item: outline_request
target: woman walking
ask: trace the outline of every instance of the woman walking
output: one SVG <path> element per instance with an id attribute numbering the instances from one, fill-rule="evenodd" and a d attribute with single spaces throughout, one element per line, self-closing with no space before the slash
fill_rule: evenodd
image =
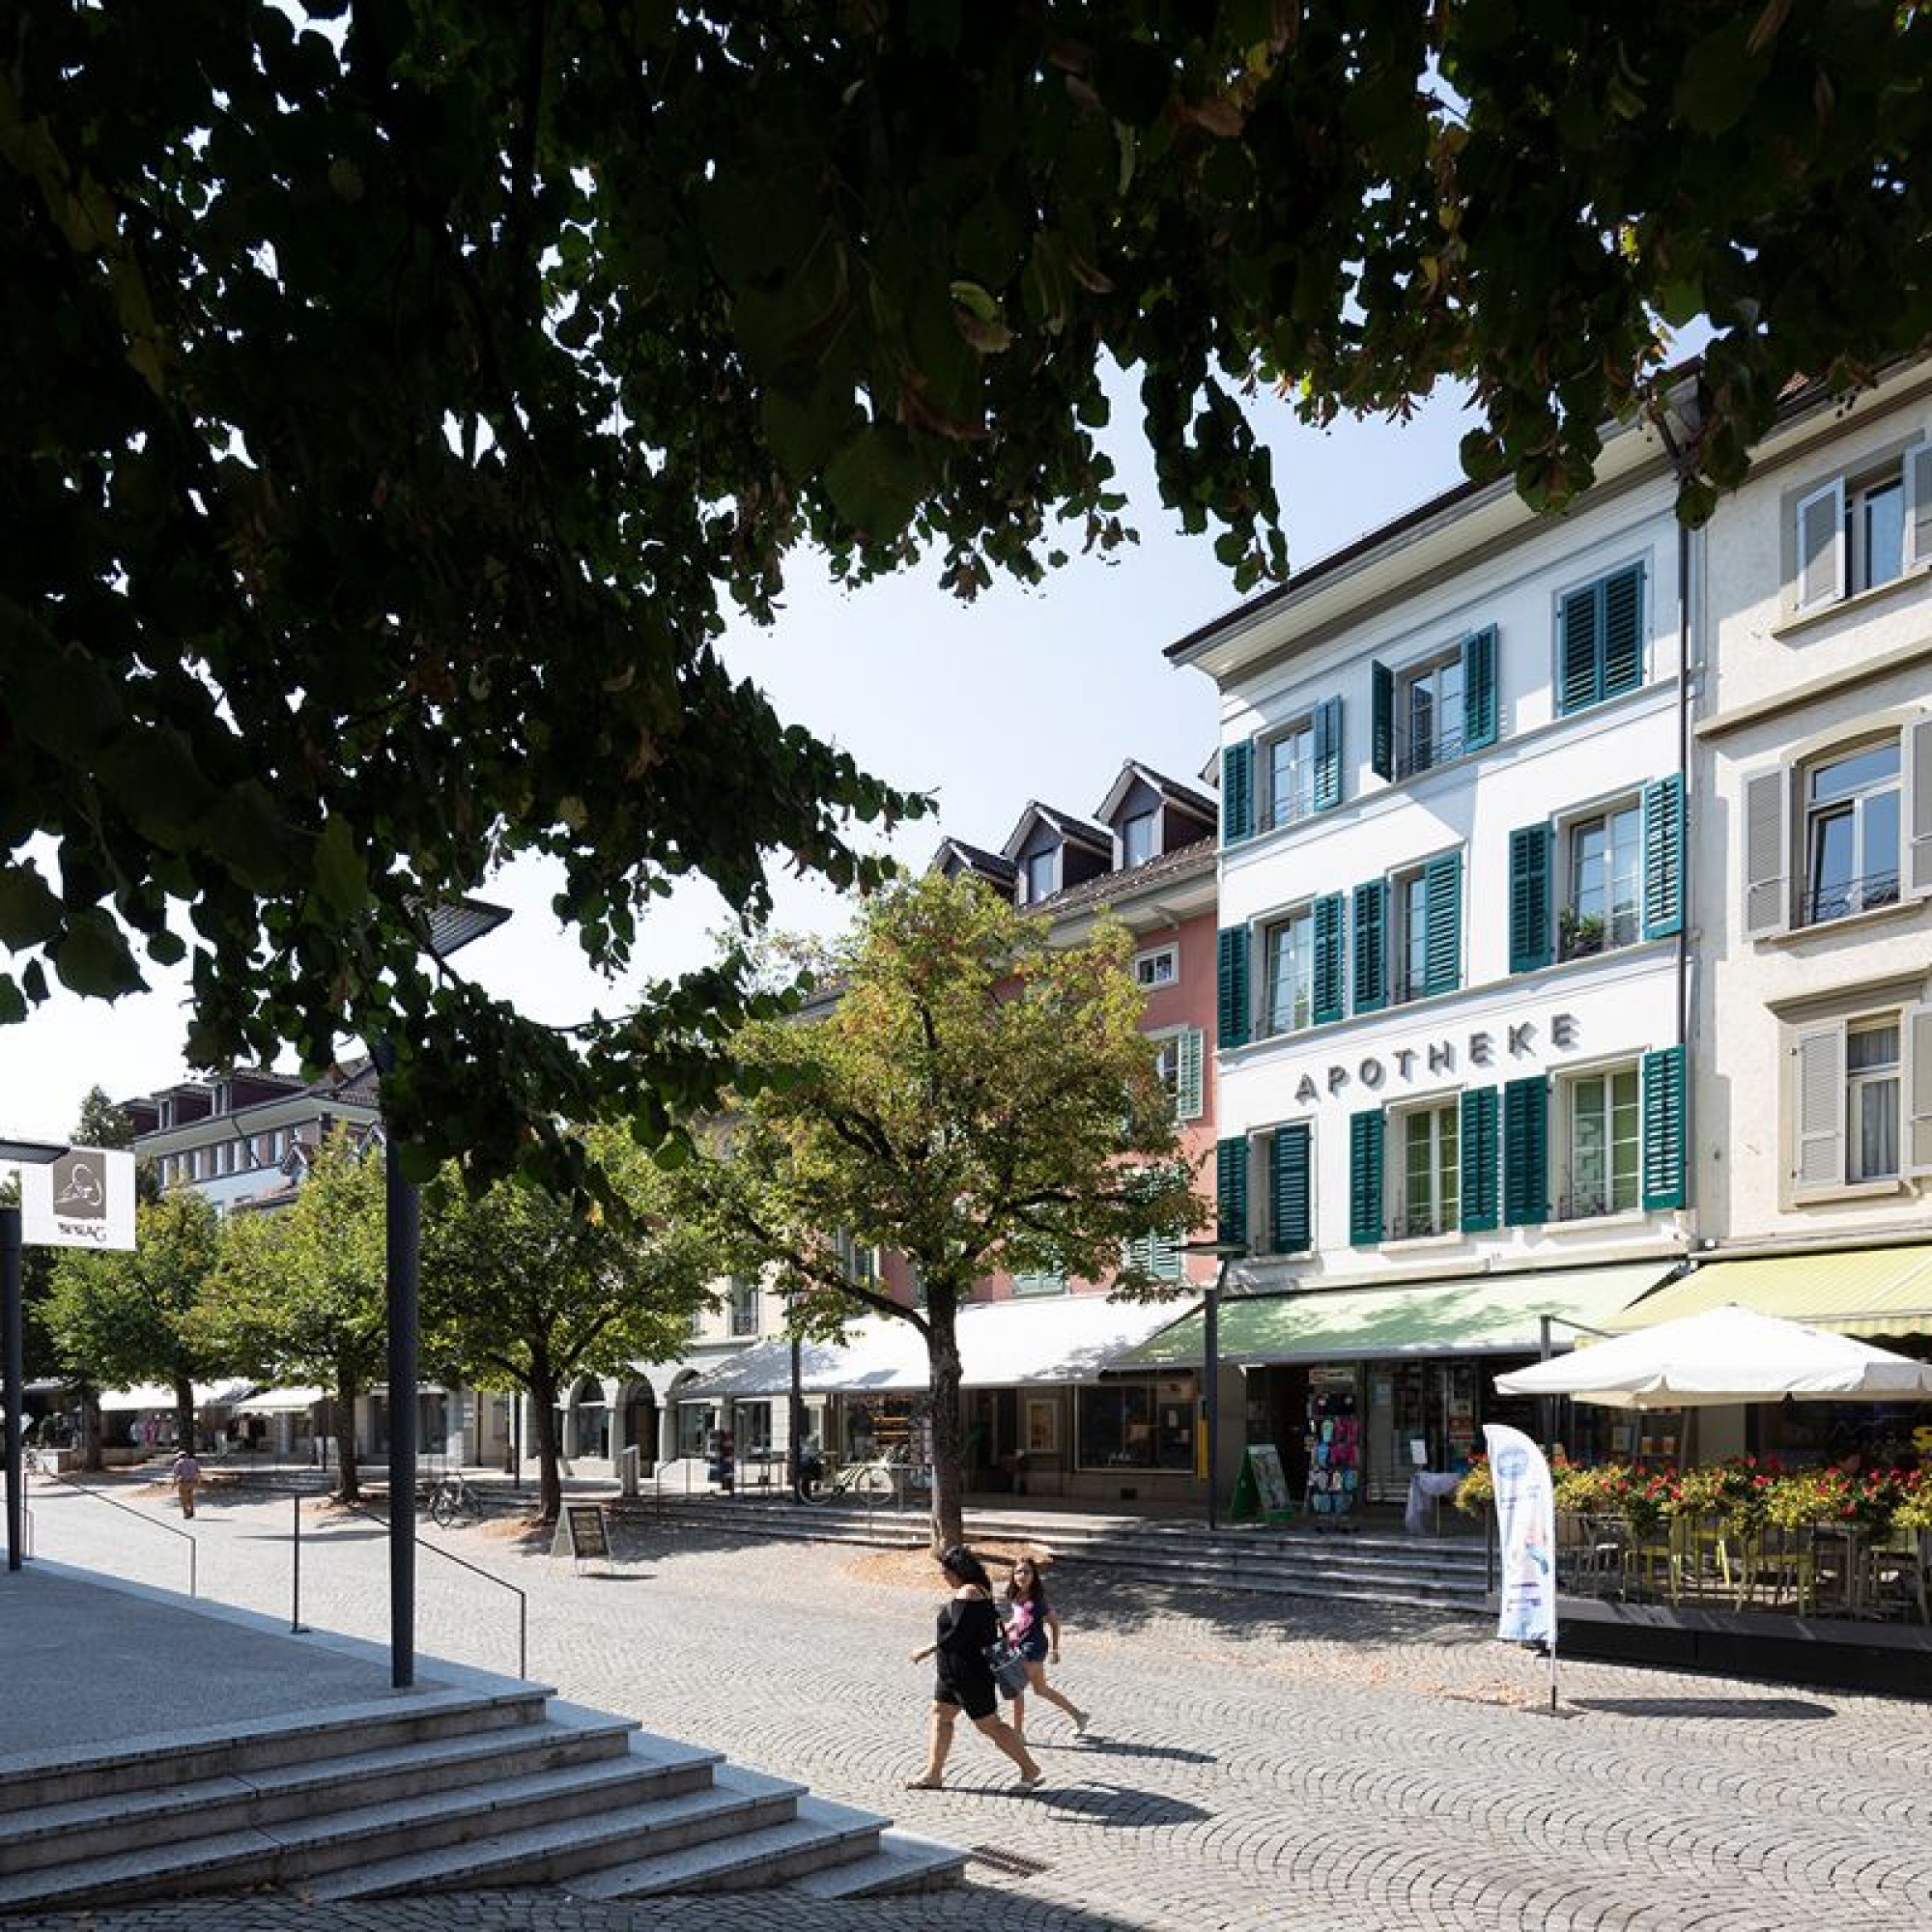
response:
<path id="1" fill-rule="evenodd" d="M 935 1643 L 912 1654 L 914 1663 L 936 1657 L 927 1764 L 922 1776 L 906 1781 L 907 1790 L 939 1790 L 960 1710 L 988 1740 L 1019 1768 L 1018 1790 L 1031 1793 L 1044 1782 L 1044 1775 L 1016 1732 L 998 1716 L 998 1689 L 984 1652 L 1000 1638 L 1000 1623 L 992 1599 L 990 1578 L 982 1564 L 970 1550 L 955 1545 L 941 1552 L 938 1561 L 953 1592 L 938 1614 Z"/>
<path id="2" fill-rule="evenodd" d="M 1045 1663 L 1060 1662 L 1060 1622 L 1050 1606 L 1037 1566 L 1032 1559 L 1021 1558 L 1014 1563 L 1007 1593 L 1007 1634 L 1026 1664 L 1028 1684 L 1034 1692 L 1067 1715 L 1080 1734 L 1086 1730 L 1089 1715 L 1046 1682 Z M 1020 1690 L 1012 1695 L 1011 1727 L 1017 1735 L 1024 1735 L 1026 1691 Z"/>

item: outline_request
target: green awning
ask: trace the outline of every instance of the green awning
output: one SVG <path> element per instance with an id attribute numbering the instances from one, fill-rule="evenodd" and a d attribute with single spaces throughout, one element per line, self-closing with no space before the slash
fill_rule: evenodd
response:
<path id="1" fill-rule="evenodd" d="M 1932 1243 L 1902 1246 L 1850 1249 L 1707 1263 L 1605 1326 L 1633 1330 L 1727 1303 L 1847 1335 L 1876 1337 L 1932 1333 Z"/>
<path id="2" fill-rule="evenodd" d="M 1541 1317 L 1558 1319 L 1551 1340 L 1562 1349 L 1576 1340 L 1575 1322 L 1597 1329 L 1669 1275 L 1669 1264 L 1653 1263 L 1594 1268 L 1549 1269 L 1369 1288 L 1299 1291 L 1282 1294 L 1224 1296 L 1220 1308 L 1216 1352 L 1223 1362 L 1245 1365 L 1455 1355 L 1536 1355 L 1541 1347 Z M 1200 1308 L 1108 1363 L 1110 1373 L 1200 1367 L 1204 1359 L 1204 1313 Z"/>

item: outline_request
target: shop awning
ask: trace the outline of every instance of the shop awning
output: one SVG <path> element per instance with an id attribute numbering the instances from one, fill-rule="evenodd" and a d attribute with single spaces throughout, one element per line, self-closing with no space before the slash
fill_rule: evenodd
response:
<path id="1" fill-rule="evenodd" d="M 1301 1291 L 1283 1294 L 1223 1297 L 1216 1344 L 1221 1361 L 1244 1366 L 1452 1355 L 1534 1355 L 1540 1351 L 1542 1317 L 1555 1318 L 1552 1344 L 1567 1349 L 1577 1337 L 1566 1321 L 1600 1327 L 1665 1278 L 1670 1269 L 1656 1262 L 1597 1268 L 1541 1270 L 1370 1288 Z M 1204 1360 L 1204 1314 L 1199 1308 L 1110 1364 L 1115 1371 L 1199 1368 Z"/>
<path id="2" fill-rule="evenodd" d="M 140 1412 L 150 1410 L 172 1413 L 176 1406 L 175 1392 L 169 1384 L 146 1384 L 102 1391 L 99 1400 L 103 1412 Z M 191 1384 L 194 1407 L 234 1407 L 255 1384 L 244 1380 Z"/>
<path id="3" fill-rule="evenodd" d="M 238 1412 L 263 1414 L 305 1412 L 327 1399 L 327 1391 L 320 1388 L 295 1386 L 265 1389 L 238 1404 Z"/>
<path id="4" fill-rule="evenodd" d="M 973 1304 L 960 1312 L 957 1331 L 965 1388 L 1034 1386 L 1092 1381 L 1124 1350 L 1137 1345 L 1173 1317 L 1173 1306 L 1122 1303 L 1093 1293 Z M 922 1392 L 930 1384 L 924 1339 L 909 1323 L 880 1317 L 854 1323 L 845 1346 L 807 1343 L 801 1352 L 801 1389 L 804 1394 Z M 781 1337 L 755 1346 L 675 1392 L 681 1400 L 739 1400 L 788 1394 L 790 1386 L 790 1344 Z"/>
<path id="5" fill-rule="evenodd" d="M 1604 1326 L 1624 1332 L 1728 1303 L 1851 1336 L 1875 1337 L 1932 1334 L 1932 1243 L 1709 1262 Z"/>

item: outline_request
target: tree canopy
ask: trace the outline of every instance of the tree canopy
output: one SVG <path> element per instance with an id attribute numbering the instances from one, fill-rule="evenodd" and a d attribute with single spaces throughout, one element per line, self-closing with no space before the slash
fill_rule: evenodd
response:
<path id="1" fill-rule="evenodd" d="M 1123 927 L 1106 922 L 1081 946 L 1053 946 L 1044 922 L 1024 918 L 974 879 L 930 876 L 879 895 L 826 965 L 837 1000 L 810 1018 L 752 1025 L 735 1043 L 743 1092 L 700 1171 L 717 1217 L 733 1243 L 771 1265 L 800 1332 L 832 1333 L 858 1312 L 907 1321 L 924 1336 L 931 1372 L 935 1534 L 941 1544 L 960 1538 L 957 1314 L 978 1279 L 998 1272 L 1056 1271 L 1143 1296 L 1178 1293 L 1184 1284 L 1154 1277 L 1152 1243 L 1177 1240 L 1208 1218 L 1181 1144 L 1175 1100 L 1156 1070 L 1153 1043 L 1140 1032 L 1147 997 L 1131 976 L 1132 943 Z M 895 1250 L 915 1268 L 920 1294 L 913 1306 L 853 1276 L 852 1247 Z"/>
<path id="2" fill-rule="evenodd" d="M 478 1177 L 574 1159 L 557 1122 L 627 1107 L 647 1137 L 712 1091 L 718 1041 L 753 1009 L 741 959 L 656 990 L 634 1011 L 566 1034 L 534 1027 L 425 958 L 428 909 L 530 851 L 562 864 L 558 909 L 599 966 L 624 968 L 653 899 L 694 872 L 755 918 L 772 853 L 846 884 L 875 877 L 850 828 L 920 809 L 730 679 L 715 646 L 727 609 L 772 617 L 789 555 L 810 545 L 855 580 L 926 557 L 958 594 L 1128 536 L 1104 437 L 1110 363 L 1131 373 L 1162 496 L 1249 587 L 1285 569 L 1276 484 L 1240 397 L 1272 380 L 1307 413 L 1402 409 L 1443 376 L 1470 382 L 1481 414 L 1464 464 L 1553 505 L 1586 482 L 1605 419 L 1646 408 L 1667 381 L 1663 325 L 1709 320 L 1696 438 L 1681 450 L 1685 514 L 1705 513 L 1797 374 L 1841 383 L 1926 342 L 1932 20 L 1923 9 L 1836 0 L 1760 0 L 1645 10 L 1487 0 L 1401 8 L 1377 0 L 1176 0 L 488 7 L 475 0 L 314 0 L 302 21 L 271 0 L 177 0 L 163 9 L 24 0 L 0 78 L 0 1021 L 23 1018 L 50 982 L 109 998 L 140 984 L 144 961 L 190 964 L 197 1063 L 271 1057 L 291 1041 L 319 1065 L 350 1035 L 397 1044 L 384 1103 L 419 1163 L 473 1147 Z"/>

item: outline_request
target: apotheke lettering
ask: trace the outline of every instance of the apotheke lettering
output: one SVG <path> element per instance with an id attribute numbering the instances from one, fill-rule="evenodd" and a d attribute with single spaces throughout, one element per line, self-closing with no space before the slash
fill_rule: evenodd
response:
<path id="1" fill-rule="evenodd" d="M 1303 1105 L 1340 1094 L 1353 1083 L 1373 1092 L 1382 1088 L 1392 1063 L 1397 1077 L 1406 1083 L 1414 1077 L 1418 1065 L 1430 1076 L 1454 1077 L 1458 1070 L 1459 1041 L 1449 1037 L 1361 1059 L 1353 1067 L 1338 1063 L 1328 1065 L 1323 1075 L 1303 1074 L 1295 1089 L 1294 1099 Z M 1470 1066 L 1485 1067 L 1496 1065 L 1498 1053 L 1514 1061 L 1538 1054 L 1536 1021 L 1506 1024 L 1500 1039 L 1492 1030 L 1474 1030 L 1461 1043 L 1461 1052 Z M 1579 1029 L 1575 1014 L 1561 1012 L 1551 1015 L 1548 1023 L 1548 1043 L 1553 1049 L 1568 1050 L 1578 1044 Z"/>

